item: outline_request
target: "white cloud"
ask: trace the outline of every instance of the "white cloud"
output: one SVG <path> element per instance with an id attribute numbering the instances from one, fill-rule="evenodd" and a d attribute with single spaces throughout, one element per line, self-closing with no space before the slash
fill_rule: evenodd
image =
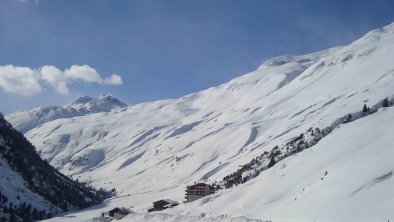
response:
<path id="1" fill-rule="evenodd" d="M 93 83 L 101 83 L 104 81 L 103 80 L 100 75 L 99 75 L 95 69 L 87 65 L 80 66 L 78 65 L 72 65 L 68 70 L 67 68 L 64 72 L 64 75 L 68 78 L 74 80 L 79 80 L 88 82 Z"/>
<path id="2" fill-rule="evenodd" d="M 124 84 L 120 75 L 113 74 L 109 77 L 104 78 L 93 68 L 87 65 L 73 65 L 69 68 L 63 71 L 53 66 L 46 65 L 38 69 L 34 70 L 28 67 L 22 67 L 10 65 L 0 66 L 0 88 L 7 92 L 27 96 L 37 94 L 42 92 L 43 86 L 47 85 L 51 86 L 54 90 L 60 94 L 66 95 L 69 94 L 69 85 L 75 82 L 79 82 L 114 85 L 119 85 Z"/>
<path id="3" fill-rule="evenodd" d="M 0 88 L 6 92 L 11 93 L 27 96 L 34 94 L 40 93 L 42 90 L 41 86 L 39 82 L 39 76 L 31 69 L 27 67 L 21 67 L 10 65 L 0 66 Z"/>
<path id="4" fill-rule="evenodd" d="M 41 77 L 41 79 L 45 81 L 49 84 L 59 93 L 65 95 L 69 94 L 69 90 L 67 86 L 67 80 L 65 76 L 62 71 L 57 68 L 53 66 L 43 66 L 40 71 Z"/>
<path id="5" fill-rule="evenodd" d="M 123 82 L 121 78 L 122 77 L 116 74 L 112 74 L 110 77 L 105 79 L 104 81 L 106 84 L 115 85 L 119 85 L 123 84 Z"/>
<path id="6" fill-rule="evenodd" d="M 76 65 L 74 65 L 64 71 L 64 73 L 67 78 L 75 80 L 80 80 L 92 83 L 96 83 L 112 85 L 119 85 L 123 84 L 123 82 L 120 76 L 115 74 L 113 74 L 109 77 L 103 79 L 97 71 L 93 68 L 87 65 L 80 66 Z"/>

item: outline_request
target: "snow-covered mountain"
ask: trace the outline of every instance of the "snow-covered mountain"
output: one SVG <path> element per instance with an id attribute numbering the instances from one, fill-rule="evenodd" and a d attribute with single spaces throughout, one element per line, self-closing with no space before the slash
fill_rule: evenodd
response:
<path id="1" fill-rule="evenodd" d="M 75 181 L 60 173 L 51 166 L 40 158 L 32 144 L 27 141 L 23 134 L 17 131 L 6 121 L 0 112 L 0 215 L 0 221 L 31 221 L 39 219 L 44 219 L 54 214 L 72 209 L 78 209 L 85 208 L 100 203 L 107 195 L 104 191 L 99 193 L 95 190 Z"/>
<path id="2" fill-rule="evenodd" d="M 30 110 L 17 112 L 6 116 L 7 120 L 18 130 L 23 133 L 25 133 L 32 129 L 50 121 L 62 118 L 71 118 L 76 116 L 80 116 L 94 113 L 103 112 L 108 112 L 114 109 L 126 107 L 127 105 L 116 98 L 109 94 L 104 94 L 94 99 L 88 96 L 81 97 L 77 99 L 71 103 L 64 106 L 57 106 L 41 107 Z"/>
<path id="3" fill-rule="evenodd" d="M 394 101 L 394 23 L 371 32 L 349 45 L 302 56 L 282 56 L 268 60 L 255 71 L 232 80 L 222 85 L 176 99 L 145 103 L 110 111 L 50 121 L 30 130 L 26 135 L 37 147 L 39 154 L 63 173 L 91 181 L 98 186 L 117 189 L 120 198 L 111 200 L 102 208 L 75 214 L 79 218 L 95 215 L 114 206 L 134 207 L 136 212 L 145 212 L 154 200 L 165 198 L 183 201 L 185 186 L 198 181 L 223 183 L 223 178 L 236 172 L 254 159 L 272 151 L 277 145 L 280 152 L 275 157 L 279 162 L 244 183 L 202 199 L 165 211 L 170 214 L 213 215 L 225 214 L 263 219 L 272 217 L 274 221 L 316 221 L 386 221 L 394 216 L 390 207 L 394 204 L 392 172 L 394 168 L 392 160 L 394 140 L 391 135 L 394 129 L 394 109 L 390 106 Z M 310 129 L 326 129 L 331 127 L 327 134 L 306 141 L 312 145 L 295 152 L 285 148 L 288 143 L 302 136 L 312 136 Z M 372 109 L 366 114 L 362 113 L 364 103 Z M 280 161 L 278 157 L 285 153 L 290 155 Z"/>

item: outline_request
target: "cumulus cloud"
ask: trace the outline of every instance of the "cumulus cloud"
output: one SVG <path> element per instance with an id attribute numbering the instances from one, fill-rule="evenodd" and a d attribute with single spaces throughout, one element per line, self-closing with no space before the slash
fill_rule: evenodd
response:
<path id="1" fill-rule="evenodd" d="M 87 65 L 80 66 L 76 65 L 72 65 L 68 70 L 67 68 L 64 72 L 64 75 L 68 78 L 74 80 L 79 80 L 88 82 L 93 83 L 101 83 L 104 81 L 103 80 L 100 75 L 99 75 L 95 69 Z"/>
<path id="2" fill-rule="evenodd" d="M 69 90 L 67 86 L 67 79 L 61 70 L 53 66 L 44 66 L 40 69 L 41 79 L 50 85 L 59 93 L 65 95 L 69 94 Z"/>
<path id="3" fill-rule="evenodd" d="M 32 69 L 28 67 L 22 67 L 10 65 L 6 65 L 4 66 L 0 66 L 0 88 L 6 92 L 27 96 L 37 94 L 42 92 L 45 86 L 51 86 L 57 93 L 65 95 L 69 94 L 69 85 L 78 82 L 113 85 L 119 85 L 124 84 L 120 75 L 113 74 L 109 77 L 104 78 L 93 68 L 87 65 L 73 65 L 69 68 L 63 71 L 54 66 L 46 65 L 38 69 Z"/>
<path id="4" fill-rule="evenodd" d="M 123 84 L 123 82 L 120 76 L 115 74 L 112 74 L 112 75 L 104 80 L 104 81 L 106 84 L 115 85 L 119 85 Z"/>
<path id="5" fill-rule="evenodd" d="M 25 67 L 19 67 L 11 65 L 4 66 L 0 66 L 0 86 L 5 92 L 23 95 L 28 96 L 28 95 L 40 93 L 42 90 L 41 86 L 39 82 L 39 77 L 32 69 Z"/>

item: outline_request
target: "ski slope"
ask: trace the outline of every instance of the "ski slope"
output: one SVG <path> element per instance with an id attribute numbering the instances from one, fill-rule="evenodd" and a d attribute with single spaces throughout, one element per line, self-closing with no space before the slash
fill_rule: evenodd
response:
<path id="1" fill-rule="evenodd" d="M 371 31 L 352 44 L 302 56 L 282 56 L 268 60 L 255 71 L 237 78 L 222 85 L 176 99 L 139 104 L 110 111 L 53 120 L 30 130 L 25 134 L 38 149 L 39 154 L 63 173 L 108 189 L 116 188 L 120 197 L 111 200 L 95 210 L 76 213 L 72 221 L 82 220 L 116 206 L 132 207 L 138 213 L 146 212 L 152 201 L 163 199 L 183 200 L 185 187 L 198 181 L 209 182 L 219 181 L 258 155 L 286 142 L 313 127 L 325 128 L 347 114 L 360 111 L 364 104 L 371 106 L 388 97 L 392 102 L 394 92 L 394 23 L 383 28 Z M 274 221 L 321 221 L 386 221 L 394 216 L 389 207 L 393 205 L 392 172 L 394 165 L 390 159 L 393 151 L 393 108 L 383 108 L 374 114 L 339 127 L 313 147 L 283 160 L 251 181 L 231 189 L 221 191 L 211 196 L 164 212 L 175 215 L 199 215 L 203 213 L 214 216 L 222 214 L 264 219 L 272 217 Z M 133 221 L 132 217 L 123 220 Z"/>

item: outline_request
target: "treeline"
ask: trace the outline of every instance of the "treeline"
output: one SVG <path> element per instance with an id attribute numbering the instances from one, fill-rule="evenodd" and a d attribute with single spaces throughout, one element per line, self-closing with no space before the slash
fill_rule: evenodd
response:
<path id="1" fill-rule="evenodd" d="M 301 151 L 315 145 L 318 141 L 331 132 L 331 130 L 327 129 L 321 130 L 318 128 L 310 128 L 307 132 L 295 137 L 285 144 L 281 146 L 276 146 L 271 149 L 271 151 L 265 151 L 260 155 L 254 158 L 248 163 L 244 165 L 236 171 L 224 177 L 221 182 L 221 186 L 227 189 L 232 187 L 236 185 L 244 183 L 251 179 L 256 177 L 263 171 L 275 165 L 276 163 L 285 158 Z"/>
<path id="2" fill-rule="evenodd" d="M 1 205 L 2 215 L 0 218 L 0 222 L 16 222 L 21 220 L 27 222 L 33 221 L 40 220 L 52 217 L 52 213 L 48 213 L 44 210 L 39 210 L 35 208 L 29 203 L 23 202 L 17 206 L 12 203 L 8 203 L 8 199 L 5 195 L 0 192 L 0 201 Z"/>
<path id="3" fill-rule="evenodd" d="M 283 145 L 273 147 L 270 152 L 265 151 L 260 155 L 254 158 L 236 171 L 226 176 L 219 182 L 212 183 L 216 188 L 223 188 L 227 189 L 239 184 L 245 183 L 251 179 L 256 177 L 263 171 L 275 165 L 279 161 L 287 157 L 311 147 L 321 140 L 321 139 L 329 134 L 339 125 L 348 123 L 377 112 L 379 108 L 393 106 L 393 102 L 386 97 L 371 108 L 364 104 L 359 112 L 348 114 L 336 120 L 332 125 L 322 129 L 315 127 L 310 128 L 305 132 L 296 137 L 292 138 L 290 141 Z"/>

